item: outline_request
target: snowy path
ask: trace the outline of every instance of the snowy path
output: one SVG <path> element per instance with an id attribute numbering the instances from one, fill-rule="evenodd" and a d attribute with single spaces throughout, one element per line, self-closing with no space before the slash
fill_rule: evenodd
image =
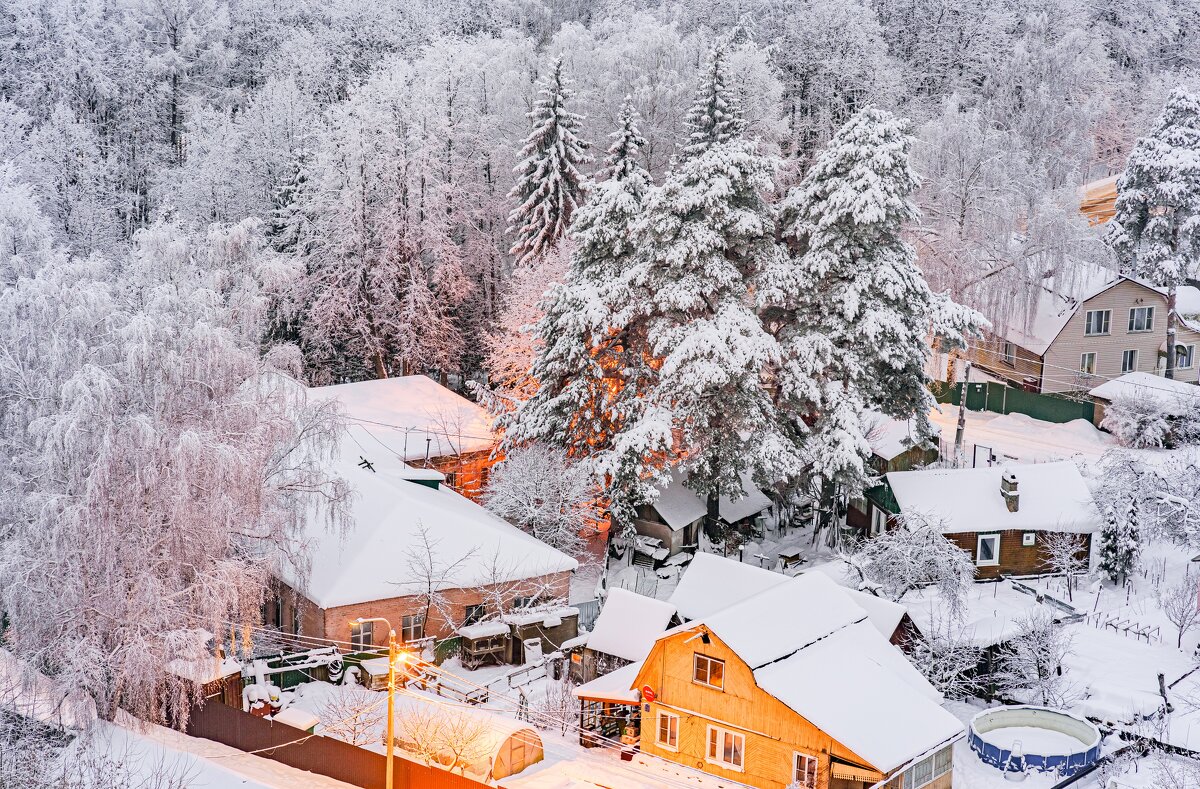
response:
<path id="1" fill-rule="evenodd" d="M 1062 424 L 1046 422 L 1018 413 L 1003 415 L 991 412 L 968 411 L 964 442 L 969 451 L 971 444 L 989 448 L 998 456 L 1007 456 L 1023 462 L 1040 462 L 1069 459 L 1091 462 L 1098 460 L 1105 451 L 1116 446 L 1115 439 L 1082 419 Z M 953 446 L 958 414 L 956 406 L 943 405 L 940 412 L 933 410 L 930 415 L 931 420 L 941 428 L 944 443 Z"/>

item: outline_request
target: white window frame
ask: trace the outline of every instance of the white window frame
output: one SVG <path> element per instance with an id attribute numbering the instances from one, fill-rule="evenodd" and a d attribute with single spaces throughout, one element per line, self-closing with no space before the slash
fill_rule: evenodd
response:
<path id="1" fill-rule="evenodd" d="M 1121 372 L 1123 374 L 1136 371 L 1138 367 L 1139 357 L 1139 353 L 1138 349 L 1128 349 L 1123 351 L 1122 350 Z M 1126 362 L 1130 357 L 1132 353 L 1132 366 L 1127 366 Z"/>
<path id="2" fill-rule="evenodd" d="M 419 612 L 409 615 L 403 615 L 401 621 L 401 638 L 403 643 L 409 643 L 423 639 L 425 636 L 425 612 Z"/>
<path id="3" fill-rule="evenodd" d="M 977 534 L 976 566 L 996 566 L 1000 564 L 1000 533 Z M 982 557 L 982 545 L 985 540 L 994 540 L 995 547 L 993 552 L 993 558 L 985 561 Z"/>
<path id="4" fill-rule="evenodd" d="M 355 648 L 365 651 L 374 648 L 373 634 L 374 626 L 373 622 L 351 623 L 351 645 Z"/>
<path id="5" fill-rule="evenodd" d="M 1111 309 L 1103 310 L 1087 310 L 1085 316 L 1085 336 L 1102 336 L 1110 334 L 1111 330 Z M 1092 316 L 1099 315 L 1100 331 L 1094 331 L 1094 321 Z"/>
<path id="6" fill-rule="evenodd" d="M 1022 535 L 1022 547 L 1030 547 L 1036 545 L 1036 532 L 1024 532 Z"/>
<path id="7" fill-rule="evenodd" d="M 1007 365 L 1015 367 L 1015 344 L 1006 341 L 1001 344 L 1001 353 L 1002 361 Z"/>
<path id="8" fill-rule="evenodd" d="M 932 783 L 939 778 L 952 770 L 953 766 L 952 746 L 947 746 L 941 750 L 915 763 L 905 770 L 903 774 L 903 789 L 919 789 Z M 920 783 L 917 783 L 917 771 L 923 772 L 928 769 L 928 778 Z"/>
<path id="9" fill-rule="evenodd" d="M 1189 369 L 1194 365 L 1195 359 L 1195 344 L 1176 344 L 1179 346 L 1187 349 L 1186 355 L 1187 355 L 1189 363 L 1186 365 L 1180 364 L 1178 350 L 1177 348 L 1176 369 Z"/>
<path id="10" fill-rule="evenodd" d="M 1127 333 L 1143 333 L 1152 332 L 1154 327 L 1154 306 L 1130 307 Z M 1135 316 L 1138 312 L 1145 313 L 1145 326 L 1142 328 L 1135 328 L 1137 323 Z"/>
<path id="11" fill-rule="evenodd" d="M 698 652 L 694 653 L 693 670 L 693 683 L 716 690 L 723 691 L 723 685 L 725 662 L 719 659 L 713 658 Z M 711 668 L 711 664 L 714 663 L 721 665 L 721 675 L 720 684 L 713 684 L 709 681 L 701 680 L 698 677 L 698 669 L 701 658 L 708 664 L 705 676 L 710 679 L 712 675 Z"/>
<path id="12" fill-rule="evenodd" d="M 1095 375 L 1098 363 L 1098 356 L 1097 352 L 1085 352 L 1081 354 L 1080 365 L 1080 372 L 1085 375 Z"/>
<path id="13" fill-rule="evenodd" d="M 800 752 L 794 752 L 793 759 L 793 778 L 791 786 L 795 786 L 801 789 L 817 789 L 819 777 L 819 759 L 815 756 Z"/>
<path id="14" fill-rule="evenodd" d="M 709 724 L 706 731 L 705 761 L 732 771 L 745 772 L 745 735 L 741 733 L 715 725 Z M 735 745 L 734 749 L 740 758 L 740 763 L 731 762 L 724 759 L 724 755 L 727 743 L 725 738 L 730 738 L 735 744 L 740 741 L 740 745 Z"/>
<path id="15" fill-rule="evenodd" d="M 655 732 L 655 741 L 657 746 L 663 749 L 675 752 L 678 752 L 678 743 L 680 716 L 660 710 L 657 713 Z M 664 741 L 662 738 L 663 725 L 664 721 L 668 721 L 668 736 L 673 741 Z"/>
<path id="16" fill-rule="evenodd" d="M 871 512 L 871 520 L 869 530 L 869 534 L 873 537 L 878 536 L 886 530 L 887 520 L 887 513 L 879 507 L 872 505 Z"/>

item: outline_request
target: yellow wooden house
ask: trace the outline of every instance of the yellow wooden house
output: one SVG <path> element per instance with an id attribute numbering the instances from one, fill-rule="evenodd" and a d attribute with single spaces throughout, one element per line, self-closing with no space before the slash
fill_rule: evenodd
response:
<path id="1" fill-rule="evenodd" d="M 806 789 L 951 789 L 952 774 L 951 744 L 963 735 L 964 725 L 940 706 L 941 696 L 893 645 L 887 641 L 852 595 L 821 573 L 809 572 L 752 596 L 711 615 L 665 632 L 643 662 L 622 669 L 626 698 L 640 716 L 640 750 L 731 781 L 761 789 L 784 789 L 795 784 Z M 586 685 L 577 695 L 587 699 Z"/>

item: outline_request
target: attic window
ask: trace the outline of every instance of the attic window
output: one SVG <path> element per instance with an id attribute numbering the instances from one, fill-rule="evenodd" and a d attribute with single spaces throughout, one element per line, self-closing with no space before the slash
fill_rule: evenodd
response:
<path id="1" fill-rule="evenodd" d="M 723 690 L 723 678 L 724 662 L 695 652 L 694 659 L 694 665 L 693 682 L 719 690 Z"/>
<path id="2" fill-rule="evenodd" d="M 1035 545 L 1036 541 L 1036 532 L 1025 532 L 1022 536 L 1022 545 L 1025 547 L 1030 547 Z"/>

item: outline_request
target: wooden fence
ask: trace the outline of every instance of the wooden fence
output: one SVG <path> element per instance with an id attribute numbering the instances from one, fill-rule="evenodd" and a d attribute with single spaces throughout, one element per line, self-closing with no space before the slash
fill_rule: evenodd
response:
<path id="1" fill-rule="evenodd" d="M 256 755 L 366 789 L 385 789 L 386 759 L 384 755 L 319 735 L 308 736 L 305 732 L 251 715 L 212 699 L 208 703 L 193 710 L 187 726 L 187 734 L 216 741 L 244 751 L 255 751 Z M 460 775 L 411 761 L 397 754 L 394 758 L 394 786 L 398 789 L 480 789 L 488 785 Z"/>

